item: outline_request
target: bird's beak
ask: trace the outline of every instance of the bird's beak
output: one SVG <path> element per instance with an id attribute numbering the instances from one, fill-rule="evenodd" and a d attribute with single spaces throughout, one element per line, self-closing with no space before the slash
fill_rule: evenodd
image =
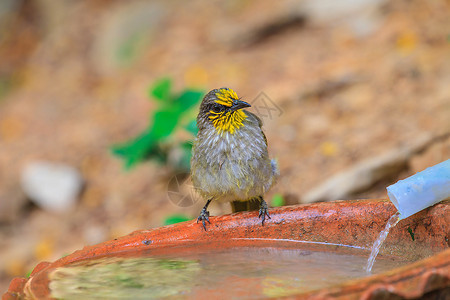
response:
<path id="1" fill-rule="evenodd" d="M 248 107 L 252 107 L 251 106 L 249 103 L 239 100 L 234 100 L 232 106 L 231 105 L 231 110 L 234 111 L 244 108 Z"/>

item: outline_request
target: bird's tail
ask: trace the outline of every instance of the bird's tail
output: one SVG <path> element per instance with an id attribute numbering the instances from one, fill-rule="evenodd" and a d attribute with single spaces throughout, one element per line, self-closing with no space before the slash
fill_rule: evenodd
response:
<path id="1" fill-rule="evenodd" d="M 255 198 L 256 199 L 252 199 L 245 201 L 240 201 L 238 200 L 230 202 L 232 210 L 233 213 L 243 211 L 249 211 L 258 210 L 260 207 L 260 203 L 259 199 Z"/>

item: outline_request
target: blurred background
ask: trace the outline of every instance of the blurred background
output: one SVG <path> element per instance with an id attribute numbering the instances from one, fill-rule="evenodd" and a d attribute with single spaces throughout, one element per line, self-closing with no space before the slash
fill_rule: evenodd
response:
<path id="1" fill-rule="evenodd" d="M 425 1 L 344 0 L 221 1 L 3 0 L 0 4 L 0 291 L 5 291 L 12 277 L 25 276 L 39 261 L 56 259 L 75 250 L 132 232 L 197 217 L 204 202 L 194 196 L 186 202 L 189 186 L 184 174 L 189 171 L 189 146 L 195 132 L 192 125 L 201 95 L 214 88 L 229 87 L 254 106 L 250 109 L 262 118 L 271 156 L 278 159 L 282 177 L 266 198 L 274 206 L 340 199 L 386 198 L 386 186 L 450 157 L 450 2 L 445 0 Z M 164 111 L 181 104 L 189 99 L 190 109 L 167 115 Z M 231 212 L 227 205 L 212 204 L 212 216 Z"/>

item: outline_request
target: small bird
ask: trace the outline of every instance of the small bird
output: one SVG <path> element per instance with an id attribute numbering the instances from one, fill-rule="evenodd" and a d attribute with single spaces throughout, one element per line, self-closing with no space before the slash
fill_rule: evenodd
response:
<path id="1" fill-rule="evenodd" d="M 275 160 L 270 160 L 267 148 L 267 140 L 261 128 L 262 122 L 256 115 L 243 109 L 252 106 L 248 103 L 240 100 L 235 92 L 229 88 L 212 89 L 202 100 L 197 118 L 198 134 L 193 144 L 191 164 L 191 178 L 196 191 L 207 200 L 196 222 L 202 221 L 203 227 L 206 231 L 206 221 L 210 224 L 208 206 L 211 201 L 229 202 L 238 204 L 244 201 L 259 204 L 259 215 L 263 226 L 266 216 L 270 219 L 267 203 L 263 200 L 263 195 L 272 187 L 279 175 L 278 167 Z"/>

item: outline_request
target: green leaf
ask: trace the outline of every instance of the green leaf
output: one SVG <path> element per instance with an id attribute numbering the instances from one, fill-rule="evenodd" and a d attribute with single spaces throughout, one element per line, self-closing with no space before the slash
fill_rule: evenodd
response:
<path id="1" fill-rule="evenodd" d="M 148 159 L 154 159 L 162 163 L 167 163 L 167 153 L 160 148 L 160 141 L 172 134 L 177 124 L 180 112 L 176 110 L 164 110 L 162 111 L 158 111 L 154 114 L 153 125 L 149 131 L 146 131 L 131 141 L 123 144 L 111 147 L 113 154 L 120 156 L 124 159 L 125 165 L 125 169 L 129 170 L 135 166 L 135 165 Z"/>
<path id="2" fill-rule="evenodd" d="M 175 215 L 170 215 L 164 219 L 164 225 L 169 225 L 178 223 L 191 220 L 188 216 L 179 214 L 173 214 Z"/>
<path id="3" fill-rule="evenodd" d="M 158 100 L 162 101 L 166 101 L 170 100 L 170 95 L 172 84 L 172 80 L 168 78 L 164 78 L 159 80 L 151 87 L 150 92 L 150 96 L 151 96 Z"/>
<path id="4" fill-rule="evenodd" d="M 190 109 L 197 105 L 201 101 L 203 93 L 200 91 L 192 89 L 186 89 L 175 96 L 172 93 L 172 81 L 168 78 L 163 78 L 156 81 L 149 90 L 149 97 L 156 99 L 159 103 L 159 107 L 153 114 L 151 118 L 152 122 L 146 130 L 138 136 L 126 143 L 118 145 L 112 146 L 112 153 L 123 158 L 126 169 L 130 169 L 144 160 L 151 159 L 161 163 L 167 164 L 169 153 L 173 147 L 181 147 L 182 155 L 174 167 L 183 170 L 189 171 L 190 167 L 191 150 L 192 146 L 190 142 L 180 141 L 174 139 L 167 143 L 166 139 L 175 133 L 180 128 L 177 128 L 181 120 L 186 120 L 185 116 L 187 111 L 190 118 Z M 183 126 L 186 130 L 194 135 L 198 134 L 195 120 L 191 120 L 187 125 Z"/>
<path id="5" fill-rule="evenodd" d="M 168 159 L 168 155 L 167 151 L 163 149 L 160 145 L 156 145 L 156 146 L 150 149 L 149 150 L 145 157 L 145 159 L 152 159 L 161 164 L 166 164 Z"/>
<path id="6" fill-rule="evenodd" d="M 272 199 L 271 204 L 274 207 L 279 207 L 284 205 L 285 203 L 285 201 L 282 195 L 280 194 L 275 194 Z"/>
<path id="7" fill-rule="evenodd" d="M 408 231 L 412 239 L 412 241 L 415 241 L 415 235 L 410 227 L 408 227 L 407 231 Z"/>
<path id="8" fill-rule="evenodd" d="M 183 127 L 185 128 L 185 129 L 193 135 L 196 136 L 198 132 L 197 124 L 196 120 L 193 120 L 191 121 Z"/>
<path id="9" fill-rule="evenodd" d="M 165 110 L 162 110 L 155 112 L 153 120 L 152 132 L 155 138 L 159 140 L 160 139 L 167 137 L 172 133 L 176 126 L 178 122 L 180 115 L 182 112 L 178 110 L 174 109 L 169 109 Z"/>
<path id="10" fill-rule="evenodd" d="M 186 111 L 200 102 L 202 98 L 203 92 L 194 90 L 187 90 L 183 92 L 182 92 L 180 96 L 175 101 L 179 102 L 184 111 Z"/>
<path id="11" fill-rule="evenodd" d="M 145 160 L 152 151 L 156 151 L 156 140 L 154 136 L 151 132 L 145 132 L 131 141 L 120 145 L 113 146 L 112 149 L 113 154 L 120 156 L 124 159 L 125 163 L 125 169 L 129 170 L 133 167 L 138 163 Z"/>

